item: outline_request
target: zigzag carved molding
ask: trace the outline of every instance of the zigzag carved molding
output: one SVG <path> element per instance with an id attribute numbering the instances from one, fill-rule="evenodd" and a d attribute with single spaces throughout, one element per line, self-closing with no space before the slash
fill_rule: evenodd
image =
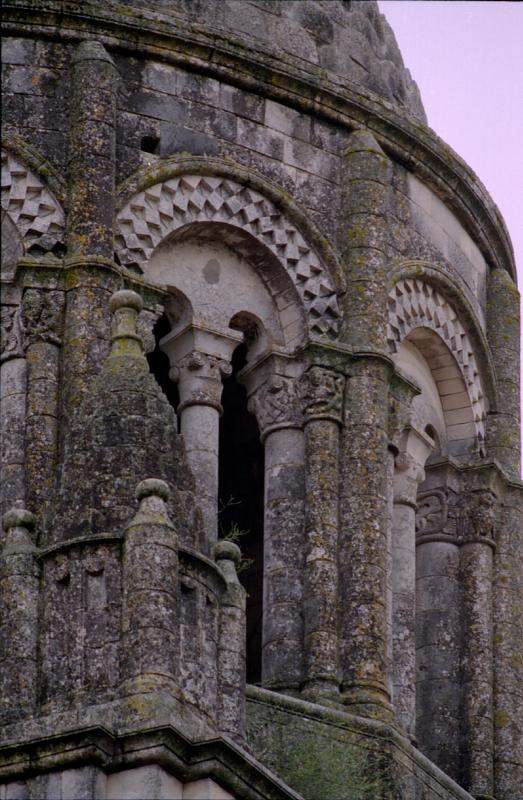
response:
<path id="1" fill-rule="evenodd" d="M 19 160 L 9 151 L 2 149 L 1 154 L 1 207 L 10 217 L 18 229 L 24 243 L 26 250 L 34 244 L 44 235 L 49 235 L 58 240 L 62 239 L 65 226 L 64 212 L 60 204 L 49 190 L 35 173 Z"/>
<path id="2" fill-rule="evenodd" d="M 485 435 L 486 403 L 480 375 L 472 343 L 455 310 L 443 296 L 431 285 L 415 278 L 400 280 L 389 294 L 389 312 L 387 336 L 390 349 L 394 354 L 403 340 L 411 331 L 420 328 L 430 328 L 443 340 L 455 359 L 469 396 L 478 438 L 480 442 L 484 441 Z"/>
<path id="3" fill-rule="evenodd" d="M 122 265 L 144 272 L 146 263 L 158 245 L 176 230 L 193 222 L 220 222 L 235 226 L 252 235 L 274 254 L 287 271 L 301 298 L 307 313 L 310 333 L 331 336 L 336 336 L 340 315 L 335 287 L 327 269 L 317 254 L 307 243 L 294 224 L 287 219 L 270 200 L 255 191 L 228 178 L 186 174 L 155 185 L 136 194 L 118 214 L 116 225 L 116 249 Z"/>

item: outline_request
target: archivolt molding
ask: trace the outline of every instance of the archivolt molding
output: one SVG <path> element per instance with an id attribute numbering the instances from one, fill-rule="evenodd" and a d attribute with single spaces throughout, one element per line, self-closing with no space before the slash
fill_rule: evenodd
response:
<path id="1" fill-rule="evenodd" d="M 26 250 L 38 241 L 43 235 L 48 235 L 61 241 L 65 227 L 65 221 L 64 212 L 59 202 L 38 176 L 13 153 L 3 148 L 1 154 L 1 207 L 9 216 L 19 231 L 25 246 Z"/>
<path id="2" fill-rule="evenodd" d="M 308 244 L 295 225 L 276 206 L 273 202 L 252 188 L 227 177 L 195 174 L 181 174 L 138 192 L 119 212 L 116 223 L 116 248 L 121 264 L 128 268 L 145 272 L 147 262 L 158 245 L 177 230 L 191 223 L 206 223 L 215 222 L 235 226 L 254 237 L 272 252 L 288 273 L 305 307 L 311 334 L 333 337 L 337 334 L 340 316 L 336 288 L 327 268 L 314 248 Z"/>
<path id="3" fill-rule="evenodd" d="M 407 278 L 397 282 L 389 293 L 389 314 L 387 334 L 388 342 L 392 353 L 397 352 L 400 344 L 408 334 L 418 328 L 429 328 L 438 334 L 454 357 L 465 384 L 470 401 L 478 440 L 483 443 L 485 436 L 486 400 L 478 367 L 471 341 L 456 312 L 443 295 L 431 284 L 415 278 Z"/>

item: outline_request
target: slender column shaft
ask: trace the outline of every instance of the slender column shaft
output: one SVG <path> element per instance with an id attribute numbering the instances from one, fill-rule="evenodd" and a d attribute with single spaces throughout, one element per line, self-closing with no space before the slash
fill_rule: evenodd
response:
<path id="1" fill-rule="evenodd" d="M 462 542 L 460 564 L 464 624 L 463 632 L 462 673 L 463 686 L 462 745 L 462 783 L 473 796 L 492 796 L 494 792 L 494 743 L 493 704 L 494 679 L 493 630 L 493 602 L 492 591 L 495 506 L 495 495 L 489 491 L 480 490 L 470 494 L 461 530 Z"/>
<path id="2" fill-rule="evenodd" d="M 416 695 L 415 687 L 416 651 L 415 613 L 416 609 L 416 504 L 419 483 L 424 479 L 424 464 L 430 451 L 430 444 L 421 433 L 412 428 L 407 428 L 404 438 L 404 451 L 397 456 L 393 484 L 392 537 L 392 661 L 393 699 L 396 719 L 401 728 L 411 739 L 415 739 Z"/>
<path id="3" fill-rule="evenodd" d="M 196 494 L 203 521 L 203 551 L 209 556 L 218 537 L 218 515 L 219 421 L 222 411 L 221 400 L 223 387 L 222 378 L 231 374 L 232 368 L 229 362 L 235 349 L 242 337 L 231 330 L 230 334 L 220 334 L 195 326 L 189 325 L 180 331 L 174 331 L 162 340 L 162 349 L 168 355 L 171 365 L 170 377 L 178 383 L 180 402 L 178 408 L 188 461 L 194 477 Z"/>
<path id="4" fill-rule="evenodd" d="M 218 537 L 218 471 L 219 425 L 220 413 L 216 408 L 206 405 L 191 405 L 184 407 L 180 414 L 181 422 L 181 432 L 184 437 L 187 457 L 190 466 L 194 477 L 196 494 L 203 519 L 205 538 L 207 542 L 214 542 Z"/>
<path id="5" fill-rule="evenodd" d="M 52 496 L 55 478 L 58 438 L 60 351 L 63 323 L 64 295 L 62 291 L 47 291 L 27 289 L 23 297 L 23 308 L 28 375 L 27 380 L 27 414 L 26 435 L 28 498 L 28 505 L 37 509 L 40 515 L 44 515 Z"/>
<path id="6" fill-rule="evenodd" d="M 303 526 L 305 478 L 304 472 L 305 450 L 303 431 L 298 428 L 282 428 L 269 433 L 265 441 L 265 492 L 262 665 L 262 681 L 267 687 L 298 690 L 301 684 L 303 671 L 303 620 L 302 613 L 303 577 Z"/>
<path id="7" fill-rule="evenodd" d="M 0 477 L 0 510 L 2 514 L 12 507 L 26 504 L 25 436 L 27 369 L 25 357 L 16 357 L 4 361 L 0 367 L 0 430 L 2 446 Z"/>
<path id="8" fill-rule="evenodd" d="M 390 718 L 392 711 L 390 704 L 388 651 L 389 620 L 387 574 L 389 564 L 390 518 L 387 482 L 389 475 L 387 418 L 388 368 L 378 360 L 361 358 L 355 363 L 348 381 L 345 409 L 345 427 L 342 443 L 340 495 L 340 538 L 339 549 L 342 689 L 344 702 L 356 713 Z"/>
<path id="9" fill-rule="evenodd" d="M 396 719 L 404 731 L 413 738 L 415 734 L 415 656 L 416 652 L 415 635 L 415 507 L 413 503 L 406 502 L 404 497 L 394 501 L 392 535 L 392 570 L 393 614 L 392 618 L 393 636 L 393 697 Z"/>
<path id="10" fill-rule="evenodd" d="M 338 589 L 338 539 L 339 435 L 345 377 L 329 369 L 313 366 L 304 375 L 301 382 L 301 391 L 304 402 L 306 453 L 305 567 L 304 574 L 304 630 L 305 662 L 304 691 L 311 696 L 336 695 L 339 691 Z"/>
<path id="11" fill-rule="evenodd" d="M 492 583 L 493 551 L 488 543 L 472 542 L 464 545 L 461 550 L 461 570 L 463 582 L 464 615 L 463 664 L 464 718 L 463 782 L 468 791 L 475 796 L 482 795 L 493 795 L 493 752 L 494 740 L 493 717 L 493 656 Z"/>
<path id="12" fill-rule="evenodd" d="M 460 779 L 460 718 L 461 714 L 460 653 L 461 631 L 459 570 L 459 544 L 449 536 L 446 541 L 418 541 L 416 552 L 417 567 L 416 582 L 416 735 L 421 750 L 456 781 Z"/>
<path id="13" fill-rule="evenodd" d="M 35 706 L 37 698 L 37 646 L 39 571 L 35 556 L 36 549 L 31 532 L 34 527 L 34 516 L 24 509 L 12 509 L 3 516 L 3 526 L 6 534 L 0 560 L 0 606 L 2 614 L 2 623 L 0 630 L 3 660 L 0 664 L 0 712 L 9 716 L 30 713 Z"/>

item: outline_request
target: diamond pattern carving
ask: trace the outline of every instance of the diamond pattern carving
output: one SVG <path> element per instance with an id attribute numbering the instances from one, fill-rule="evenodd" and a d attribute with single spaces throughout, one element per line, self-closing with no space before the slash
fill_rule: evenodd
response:
<path id="1" fill-rule="evenodd" d="M 17 227 L 27 249 L 45 235 L 61 240 L 65 226 L 64 213 L 59 203 L 49 190 L 35 173 L 17 159 L 10 151 L 1 150 L 1 208 L 7 212 Z"/>
<path id="2" fill-rule="evenodd" d="M 424 327 L 435 331 L 445 343 L 455 359 L 469 395 L 477 434 L 480 441 L 484 441 L 485 435 L 486 403 L 478 367 L 471 341 L 456 312 L 447 300 L 432 285 L 417 279 L 405 279 L 397 283 L 389 295 L 389 311 L 387 337 L 391 352 L 396 352 L 402 340 L 414 329 Z"/>
<path id="3" fill-rule="evenodd" d="M 335 287 L 327 270 L 318 255 L 307 243 L 299 231 L 276 207 L 272 202 L 254 190 L 227 178 L 186 174 L 158 184 L 136 194 L 118 214 L 116 228 L 116 249 L 122 265 L 143 271 L 146 263 L 159 243 L 176 230 L 193 222 L 220 222 L 239 227 L 263 243 L 280 261 L 290 276 L 306 308 L 311 333 L 333 337 L 337 334 L 340 315 Z"/>

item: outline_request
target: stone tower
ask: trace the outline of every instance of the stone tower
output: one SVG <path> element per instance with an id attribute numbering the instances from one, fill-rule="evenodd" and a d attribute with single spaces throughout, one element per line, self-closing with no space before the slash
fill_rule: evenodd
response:
<path id="1" fill-rule="evenodd" d="M 0 797 L 4 800 L 232 799 L 239 800 L 521 800 L 523 782 L 523 496 L 519 468 L 519 302 L 511 244 L 500 214 L 473 172 L 427 127 L 421 99 L 376 3 L 340 0 L 4 0 L 2 186 L 1 496 L 3 527 L 0 542 Z"/>

